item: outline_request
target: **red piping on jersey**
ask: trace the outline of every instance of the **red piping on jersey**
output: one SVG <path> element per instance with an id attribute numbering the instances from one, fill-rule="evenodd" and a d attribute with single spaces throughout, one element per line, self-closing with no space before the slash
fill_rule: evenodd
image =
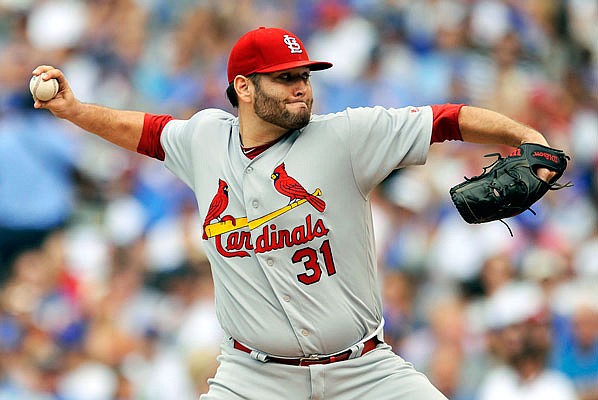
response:
<path id="1" fill-rule="evenodd" d="M 137 152 L 160 160 L 164 161 L 165 157 L 165 153 L 160 141 L 161 134 L 166 124 L 175 118 L 169 115 L 155 115 L 147 113 L 144 116 L 144 122 L 141 137 L 137 147 Z"/>
<path id="2" fill-rule="evenodd" d="M 458 117 L 460 109 L 465 105 L 463 104 L 443 104 L 441 105 L 433 105 L 431 106 L 433 113 L 433 122 L 432 135 L 430 143 L 437 143 L 449 140 L 463 140 L 459 127 Z"/>

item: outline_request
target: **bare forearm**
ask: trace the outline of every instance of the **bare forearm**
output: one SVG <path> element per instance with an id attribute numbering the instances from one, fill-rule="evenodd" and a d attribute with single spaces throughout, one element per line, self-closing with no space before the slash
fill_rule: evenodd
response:
<path id="1" fill-rule="evenodd" d="M 459 115 L 459 127 L 463 141 L 470 142 L 488 144 L 502 144 L 517 147 L 524 143 L 537 143 L 545 146 L 549 146 L 548 142 L 542 134 L 531 128 L 515 121 L 499 113 L 490 110 L 469 106 L 465 106 L 461 108 Z M 548 182 L 554 177 L 556 173 L 546 168 L 539 168 L 536 172 L 540 178 Z"/>
<path id="2" fill-rule="evenodd" d="M 89 132 L 97 135 L 119 146 L 132 151 L 136 151 L 138 144 L 140 140 L 144 121 L 144 113 L 136 111 L 128 111 L 118 110 L 92 104 L 80 103 L 73 112 L 62 117 Z"/>
<path id="3" fill-rule="evenodd" d="M 57 117 L 67 120 L 87 131 L 97 135 L 119 146 L 129 150 L 136 151 L 142 132 L 145 114 L 142 112 L 118 110 L 102 106 L 84 103 L 80 102 L 75 96 L 67 80 L 61 71 L 51 66 L 44 65 L 36 68 L 32 73 L 36 75 L 40 75 L 43 80 L 54 78 L 58 80 L 59 90 L 55 97 L 47 101 L 42 101 L 35 99 L 34 108 L 46 108 Z"/>
<path id="4" fill-rule="evenodd" d="M 516 147 L 526 142 L 542 144 L 548 146 L 546 139 L 542 134 L 531 128 L 515 121 L 499 113 L 490 110 L 469 106 L 465 106 L 461 108 L 459 115 L 459 128 L 464 141 L 469 142 L 491 144 L 502 144 Z"/>

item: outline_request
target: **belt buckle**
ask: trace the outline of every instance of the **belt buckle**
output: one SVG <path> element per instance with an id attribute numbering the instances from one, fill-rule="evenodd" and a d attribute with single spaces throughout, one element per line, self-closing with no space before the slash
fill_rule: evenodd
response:
<path id="1" fill-rule="evenodd" d="M 299 365 L 301 366 L 305 361 L 308 362 L 317 362 L 325 359 L 320 355 L 316 354 L 313 354 L 306 357 L 300 357 L 299 360 Z"/>

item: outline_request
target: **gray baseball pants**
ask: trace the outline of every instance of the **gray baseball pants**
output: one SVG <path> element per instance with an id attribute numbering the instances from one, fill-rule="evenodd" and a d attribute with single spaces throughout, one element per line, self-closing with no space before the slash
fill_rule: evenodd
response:
<path id="1" fill-rule="evenodd" d="M 225 341 L 222 347 L 222 354 L 218 357 L 219 365 L 214 378 L 209 380 L 209 393 L 200 396 L 200 400 L 278 400 L 392 400 L 448 400 L 430 382 L 425 375 L 415 370 L 412 365 L 394 353 L 387 344 L 381 344 L 375 349 L 360 357 L 334 363 L 306 366 L 290 366 L 271 362 L 263 363 L 252 358 L 247 354 L 232 347 L 231 341 Z"/>

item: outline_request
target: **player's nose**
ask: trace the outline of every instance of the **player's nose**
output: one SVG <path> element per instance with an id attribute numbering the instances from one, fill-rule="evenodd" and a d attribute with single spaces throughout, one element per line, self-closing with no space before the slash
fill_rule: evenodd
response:
<path id="1" fill-rule="evenodd" d="M 294 84 L 296 85 L 293 85 L 293 93 L 295 97 L 302 97 L 306 95 L 309 89 L 309 83 L 302 80 L 299 80 L 299 81 Z"/>

